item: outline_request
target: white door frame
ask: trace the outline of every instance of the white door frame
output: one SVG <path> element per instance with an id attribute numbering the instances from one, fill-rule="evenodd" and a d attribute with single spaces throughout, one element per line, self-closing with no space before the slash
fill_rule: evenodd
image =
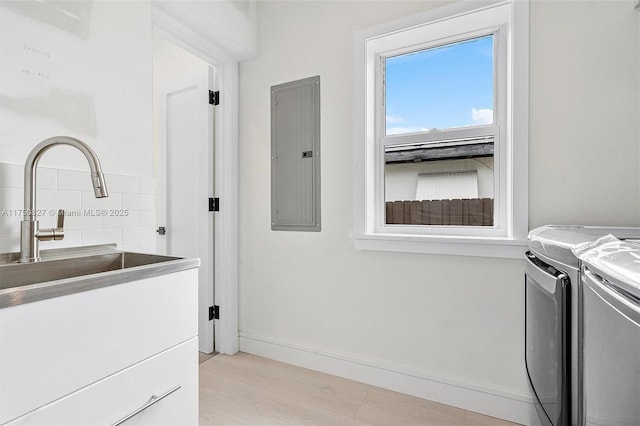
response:
<path id="1" fill-rule="evenodd" d="M 154 2 L 152 12 L 154 28 L 159 31 L 168 40 L 202 59 L 216 68 L 217 86 L 220 90 L 220 104 L 216 108 L 214 167 L 215 173 L 215 181 L 214 195 L 220 199 L 220 211 L 215 213 L 215 221 L 214 262 L 215 302 L 220 308 L 220 319 L 215 322 L 215 350 L 223 354 L 233 354 L 239 351 L 238 328 L 238 151 L 237 145 L 238 137 L 238 61 L 211 39 L 192 29 L 198 26 L 189 24 L 190 15 L 178 15 L 167 6 L 174 2 Z M 180 16 L 180 22 L 175 17 Z"/>

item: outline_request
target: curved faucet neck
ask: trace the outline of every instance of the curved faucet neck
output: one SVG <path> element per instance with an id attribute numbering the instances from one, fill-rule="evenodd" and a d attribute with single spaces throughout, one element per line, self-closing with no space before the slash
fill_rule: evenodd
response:
<path id="1" fill-rule="evenodd" d="M 66 145 L 74 147 L 83 153 L 87 160 L 91 171 L 92 183 L 95 189 L 96 197 L 104 197 L 108 195 L 105 187 L 100 163 L 96 154 L 87 144 L 75 138 L 64 136 L 57 136 L 46 139 L 34 147 L 28 156 L 25 163 L 24 176 L 24 220 L 35 221 L 36 176 L 37 166 L 43 154 L 55 145 Z"/>
<path id="2" fill-rule="evenodd" d="M 43 154 L 52 147 L 58 145 L 66 145 L 74 147 L 81 151 L 87 159 L 91 172 L 91 177 L 94 193 L 97 198 L 107 197 L 108 195 L 100 163 L 94 151 L 85 143 L 73 138 L 64 136 L 57 136 L 45 140 L 35 146 L 28 156 L 25 164 L 24 175 L 24 219 L 21 223 L 21 246 L 19 263 L 36 262 L 40 260 L 39 253 L 39 240 L 61 240 L 64 236 L 63 224 L 64 216 L 63 211 L 59 211 L 58 227 L 47 230 L 40 230 L 35 209 L 36 205 L 36 172 L 38 163 Z"/>

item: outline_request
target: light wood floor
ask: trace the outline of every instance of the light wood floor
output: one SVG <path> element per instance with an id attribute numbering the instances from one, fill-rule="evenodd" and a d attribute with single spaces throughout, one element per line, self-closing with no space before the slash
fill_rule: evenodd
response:
<path id="1" fill-rule="evenodd" d="M 200 425 L 404 425 L 447 426 L 498 426 L 515 425 L 509 422 L 414 397 L 294 366 L 243 353 L 230 356 L 218 355 L 200 364 Z"/>

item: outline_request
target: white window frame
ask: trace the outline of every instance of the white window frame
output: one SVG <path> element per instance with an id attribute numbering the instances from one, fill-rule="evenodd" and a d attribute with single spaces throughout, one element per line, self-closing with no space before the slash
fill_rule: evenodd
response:
<path id="1" fill-rule="evenodd" d="M 352 237 L 357 249 L 522 258 L 528 227 L 528 65 L 529 1 L 462 1 L 418 15 L 354 33 L 354 231 Z M 490 132 L 494 137 L 494 192 L 495 214 L 493 227 L 401 225 L 386 225 L 384 214 L 384 146 L 457 138 L 478 135 L 478 130 Z M 385 136 L 385 117 L 381 77 L 384 58 L 406 52 L 421 50 L 487 34 L 495 34 L 494 125 L 449 129 L 433 132 Z"/>
<path id="2" fill-rule="evenodd" d="M 385 147 L 416 143 L 448 145 L 442 141 L 466 140 L 490 135 L 494 142 L 494 205 L 498 207 L 494 213 L 494 227 L 452 226 L 425 226 L 389 225 L 385 223 L 385 193 L 380 190 L 375 190 L 375 233 L 384 233 L 418 235 L 429 235 L 465 237 L 502 237 L 506 235 L 507 218 L 506 193 L 500 159 L 506 155 L 505 148 L 506 144 L 499 142 L 506 139 L 507 68 L 508 56 L 508 25 L 502 23 L 509 20 L 508 12 L 511 8 L 507 6 L 490 8 L 458 17 L 408 29 L 369 40 L 366 48 L 367 62 L 376 62 L 376 72 L 368 75 L 367 79 L 374 78 L 375 119 L 373 125 L 374 139 L 377 143 L 378 156 L 376 158 L 375 178 L 384 189 L 384 163 Z M 494 124 L 479 125 L 424 132 L 385 136 L 385 129 L 384 62 L 387 57 L 454 43 L 493 34 L 494 54 Z M 430 40 L 425 43 L 416 44 L 414 40 Z M 451 26 L 451 20 L 457 24 Z"/>

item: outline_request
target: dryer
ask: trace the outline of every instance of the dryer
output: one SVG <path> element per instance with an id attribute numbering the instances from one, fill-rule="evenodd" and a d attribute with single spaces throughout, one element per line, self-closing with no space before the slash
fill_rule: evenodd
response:
<path id="1" fill-rule="evenodd" d="M 640 238 L 640 228 L 565 226 L 550 225 L 535 229 L 529 233 L 530 246 L 526 254 L 525 293 L 525 363 L 529 382 L 540 419 L 545 426 L 584 426 L 582 415 L 582 368 L 579 350 L 581 339 L 581 311 L 580 260 L 573 252 L 610 233 L 620 239 Z"/>
<path id="2" fill-rule="evenodd" d="M 586 426 L 599 425 L 636 426 L 640 425 L 640 242 L 624 241 L 622 242 L 607 242 L 582 254 L 583 320 L 582 346 L 583 360 L 583 416 Z"/>

